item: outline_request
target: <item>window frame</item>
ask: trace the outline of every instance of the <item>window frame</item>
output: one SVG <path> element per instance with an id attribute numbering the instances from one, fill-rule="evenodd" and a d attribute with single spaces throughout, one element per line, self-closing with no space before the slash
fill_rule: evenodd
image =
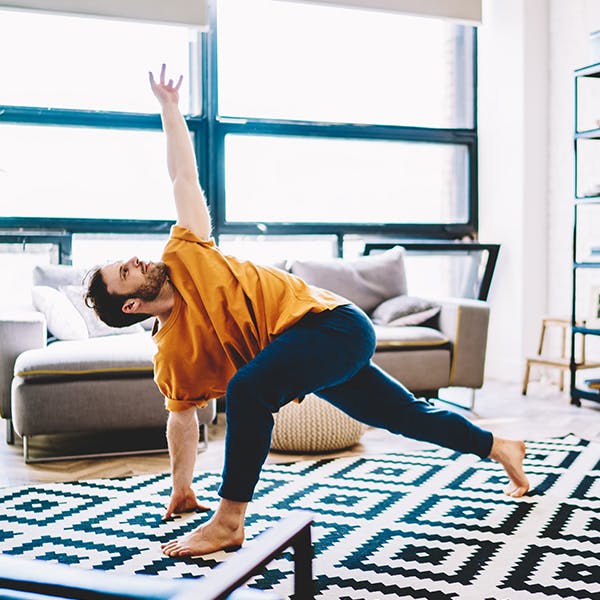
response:
<path id="1" fill-rule="evenodd" d="M 191 64 L 198 64 L 193 53 L 200 53 L 202 96 L 202 110 L 200 115 L 186 115 L 185 120 L 193 136 L 200 183 L 205 191 L 211 215 L 214 235 L 217 240 L 220 234 L 264 235 L 291 235 L 330 234 L 338 237 L 338 252 L 341 257 L 344 235 L 354 235 L 414 238 L 460 239 L 466 236 L 476 237 L 478 230 L 478 145 L 477 110 L 477 28 L 465 29 L 465 33 L 472 36 L 472 128 L 433 128 L 387 125 L 342 124 L 286 120 L 222 118 L 218 116 L 217 43 L 216 7 L 212 6 L 210 17 L 211 26 L 208 32 L 198 32 L 195 40 L 190 42 Z M 226 221 L 224 136 L 231 133 L 246 135 L 257 134 L 345 139 L 382 140 L 461 145 L 466 147 L 468 155 L 467 202 L 468 219 L 463 223 L 388 223 L 384 224 L 336 223 L 268 223 L 266 232 L 263 223 L 233 222 Z M 160 114 L 152 114 L 0 105 L 0 124 L 6 123 L 48 126 L 72 126 L 138 130 L 161 130 Z M 0 217 L 0 227 L 8 236 L 16 231 L 59 231 L 69 233 L 168 233 L 173 220 L 142 220 L 70 218 L 21 217 Z M 463 90 L 464 80 L 456 87 Z"/>

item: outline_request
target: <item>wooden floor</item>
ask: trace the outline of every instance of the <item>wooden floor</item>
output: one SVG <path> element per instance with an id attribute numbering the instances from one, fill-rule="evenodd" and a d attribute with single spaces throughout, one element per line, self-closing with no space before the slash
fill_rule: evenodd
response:
<path id="1" fill-rule="evenodd" d="M 532 382 L 527 397 L 521 396 L 520 385 L 490 381 L 477 393 L 475 411 L 456 410 L 501 437 L 540 439 L 573 433 L 590 440 L 600 441 L 600 403 L 583 401 L 581 408 L 570 405 L 568 395 L 549 382 L 541 383 Z M 117 477 L 138 474 L 168 472 L 169 462 L 167 453 L 107 458 L 86 459 L 41 463 L 26 465 L 23 460 L 21 442 L 17 439 L 15 446 L 8 446 L 4 441 L 0 441 L 0 485 L 16 485 L 34 482 L 49 482 L 108 477 Z M 360 444 L 347 451 L 326 456 L 373 454 L 408 448 L 423 447 L 423 444 L 395 436 L 382 430 L 370 429 L 364 435 Z M 208 450 L 199 454 L 196 467 L 198 471 L 221 469 L 225 428 L 223 415 L 219 415 L 218 423 L 210 428 Z M 295 455 L 271 453 L 267 462 L 282 462 L 316 457 L 322 455 Z M 470 396 L 468 390 L 445 391 L 445 397 L 464 404 L 468 403 Z M 53 450 L 69 451 L 57 446 L 55 441 L 50 441 Z M 440 407 L 455 408 L 439 402 Z"/>

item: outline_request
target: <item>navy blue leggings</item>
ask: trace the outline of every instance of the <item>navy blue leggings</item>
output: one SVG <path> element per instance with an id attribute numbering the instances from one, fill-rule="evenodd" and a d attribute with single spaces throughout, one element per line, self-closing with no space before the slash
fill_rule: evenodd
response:
<path id="1" fill-rule="evenodd" d="M 464 453 L 473 453 L 483 458 L 489 455 L 493 440 L 492 434 L 476 426 L 457 413 L 432 407 L 427 401 L 417 399 L 400 383 L 371 362 L 375 348 L 375 334 L 369 318 L 354 305 L 345 305 L 332 310 L 308 314 L 264 348 L 251 362 L 241 368 L 229 382 L 226 398 L 226 414 L 227 422 L 223 479 L 219 492 L 222 497 L 236 501 L 250 501 L 263 464 L 269 452 L 273 422 L 273 413 L 292 400 L 312 392 L 361 422 L 415 439 L 430 442 Z"/>

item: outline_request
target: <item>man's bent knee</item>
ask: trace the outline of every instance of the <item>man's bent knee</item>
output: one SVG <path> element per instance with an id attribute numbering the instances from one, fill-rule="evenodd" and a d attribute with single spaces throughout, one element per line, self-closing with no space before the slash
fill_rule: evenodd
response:
<path id="1" fill-rule="evenodd" d="M 240 409 L 247 409 L 254 410 L 259 406 L 266 408 L 271 412 L 276 412 L 279 408 L 279 400 L 277 391 L 274 389 L 270 390 L 266 389 L 265 382 L 249 369 L 242 367 L 234 376 L 230 381 L 227 387 L 226 398 L 227 411 L 236 411 Z"/>

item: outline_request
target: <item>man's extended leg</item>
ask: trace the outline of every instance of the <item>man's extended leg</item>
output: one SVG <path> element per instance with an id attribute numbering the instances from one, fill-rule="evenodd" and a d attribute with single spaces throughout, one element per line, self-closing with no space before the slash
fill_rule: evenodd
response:
<path id="1" fill-rule="evenodd" d="M 522 496 L 529 489 L 529 483 L 523 471 L 522 464 L 525 453 L 524 442 L 496 438 L 488 431 L 482 429 L 457 413 L 448 410 L 436 408 L 426 401 L 416 399 L 403 385 L 370 362 L 350 379 L 338 385 L 317 390 L 317 394 L 361 422 L 418 440 L 429 442 L 465 453 L 472 453 L 484 458 L 489 457 L 501 463 L 505 469 L 510 480 L 506 493 L 515 497 Z"/>

